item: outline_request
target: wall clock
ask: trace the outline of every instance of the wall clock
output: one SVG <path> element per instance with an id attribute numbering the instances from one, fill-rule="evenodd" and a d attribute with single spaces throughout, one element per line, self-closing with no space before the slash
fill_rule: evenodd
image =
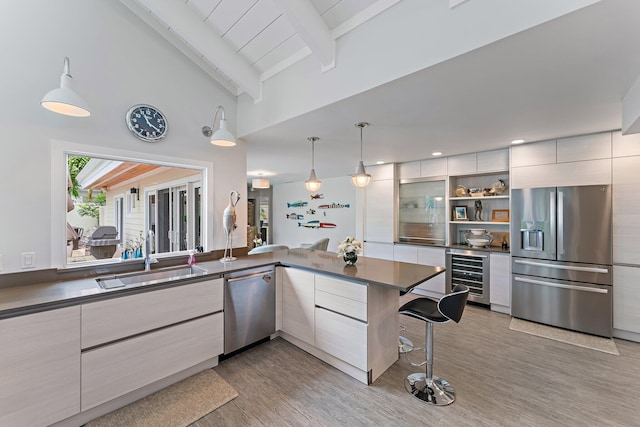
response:
<path id="1" fill-rule="evenodd" d="M 154 142 L 159 140 L 166 136 L 167 130 L 167 122 L 163 113 L 155 107 L 144 104 L 138 104 L 130 108 L 126 114 L 126 122 L 129 129 L 135 136 L 144 141 L 149 142 Z"/>

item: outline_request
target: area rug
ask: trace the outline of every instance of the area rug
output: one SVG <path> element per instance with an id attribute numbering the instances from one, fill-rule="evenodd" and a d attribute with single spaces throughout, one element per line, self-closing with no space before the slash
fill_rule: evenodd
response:
<path id="1" fill-rule="evenodd" d="M 213 369 L 209 369 L 190 377 L 92 421 L 85 425 L 89 427 L 184 427 L 194 422 L 238 396 L 237 391 L 222 378 Z"/>
<path id="2" fill-rule="evenodd" d="M 508 329 L 518 331 L 545 338 L 566 343 L 577 346 L 591 349 L 614 355 L 620 355 L 613 339 L 595 336 L 583 333 L 575 332 L 514 318 L 512 318 Z"/>

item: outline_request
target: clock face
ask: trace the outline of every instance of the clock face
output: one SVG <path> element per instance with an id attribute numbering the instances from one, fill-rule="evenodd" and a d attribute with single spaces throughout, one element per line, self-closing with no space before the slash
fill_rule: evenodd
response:
<path id="1" fill-rule="evenodd" d="M 154 142 L 159 140 L 166 136 L 167 130 L 167 122 L 164 115 L 156 108 L 148 105 L 141 104 L 133 106 L 127 113 L 126 118 L 127 126 L 132 133 L 143 141 Z"/>

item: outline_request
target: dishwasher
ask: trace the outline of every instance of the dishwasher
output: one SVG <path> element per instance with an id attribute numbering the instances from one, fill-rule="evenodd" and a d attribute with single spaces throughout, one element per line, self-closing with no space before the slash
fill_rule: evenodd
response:
<path id="1" fill-rule="evenodd" d="M 275 332 L 275 272 L 273 267 L 262 267 L 229 274 L 225 274 L 224 287 L 224 354 L 226 355 L 268 337 Z"/>

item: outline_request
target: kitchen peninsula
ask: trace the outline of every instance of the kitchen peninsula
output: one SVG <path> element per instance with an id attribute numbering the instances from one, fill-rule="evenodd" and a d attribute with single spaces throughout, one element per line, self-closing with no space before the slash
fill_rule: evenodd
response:
<path id="1" fill-rule="evenodd" d="M 197 372 L 217 365 L 219 355 L 223 353 L 223 279 L 226 274 L 263 266 L 276 266 L 276 333 L 295 345 L 366 384 L 371 383 L 397 360 L 398 295 L 443 272 L 443 268 L 361 257 L 355 266 L 347 266 L 335 253 L 301 249 L 283 251 L 243 257 L 232 263 L 222 263 L 216 260 L 197 263 L 207 274 L 174 281 L 112 289 L 101 289 L 93 277 L 75 280 L 23 285 L 0 289 L 0 328 L 5 352 L 0 363 L 4 365 L 19 363 L 27 369 L 14 369 L 3 386 L 10 394 L 0 394 L 0 424 L 48 425 L 60 421 L 65 425 L 78 425 L 131 402 Z M 34 410 L 47 407 L 47 414 Z"/>

